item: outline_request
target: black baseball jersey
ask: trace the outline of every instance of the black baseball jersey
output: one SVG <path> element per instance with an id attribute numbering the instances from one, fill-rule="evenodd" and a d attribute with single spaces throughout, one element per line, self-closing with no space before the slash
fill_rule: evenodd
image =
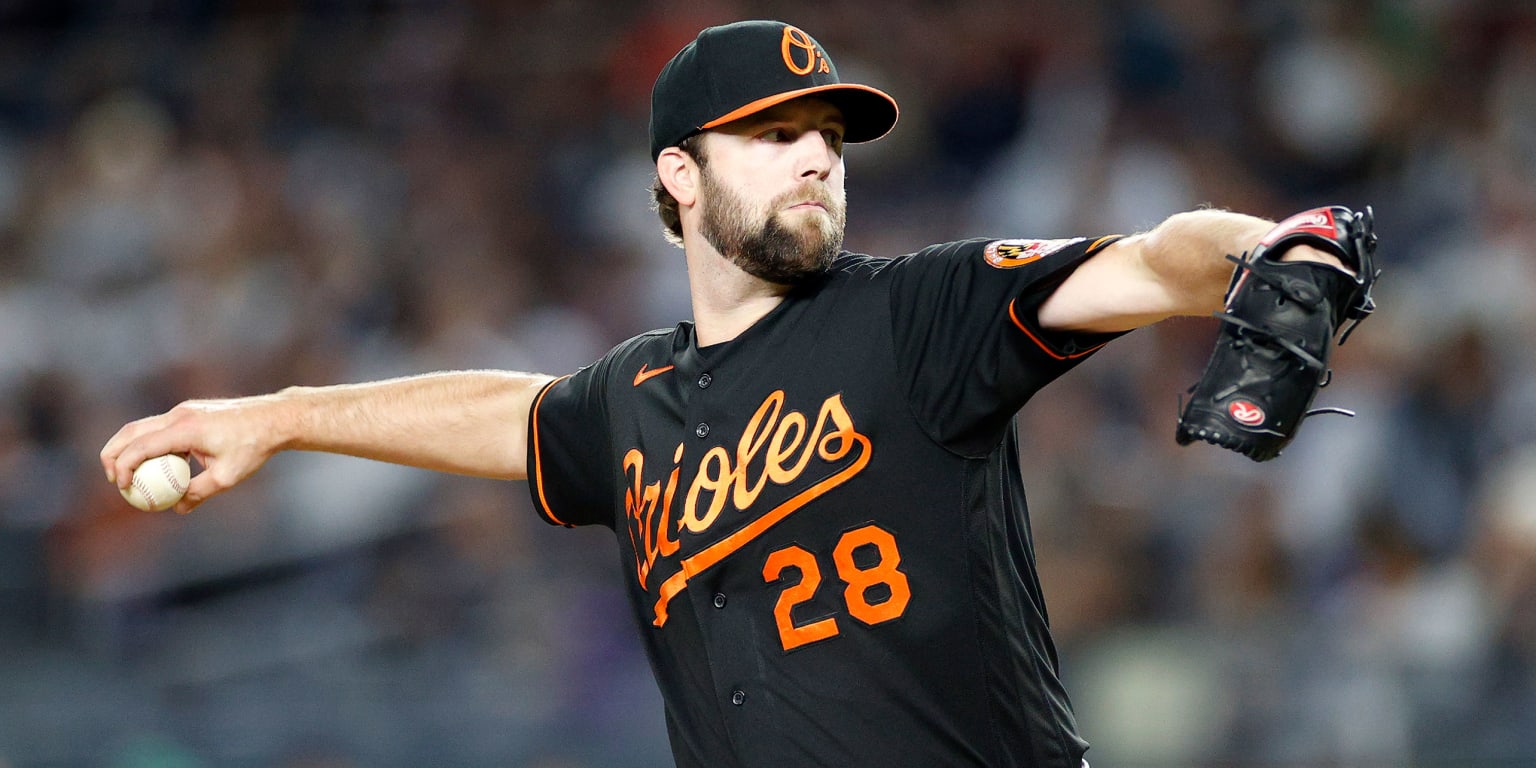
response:
<path id="1" fill-rule="evenodd" d="M 895 259 L 842 253 L 827 273 L 792 291 L 782 303 L 731 342 L 700 348 L 690 322 L 625 341 L 594 364 L 546 386 L 534 402 L 529 431 L 529 486 L 539 512 L 555 525 L 606 525 L 616 532 L 634 613 L 663 696 L 675 762 L 687 768 L 815 766 L 1000 766 L 1079 768 L 1085 749 L 1062 686 L 1035 566 L 1012 416 L 1033 393 L 1100 347 L 1110 336 L 1044 333 L 1034 321 L 1039 304 L 1084 258 L 1113 239 L 970 241 L 938 245 Z"/>

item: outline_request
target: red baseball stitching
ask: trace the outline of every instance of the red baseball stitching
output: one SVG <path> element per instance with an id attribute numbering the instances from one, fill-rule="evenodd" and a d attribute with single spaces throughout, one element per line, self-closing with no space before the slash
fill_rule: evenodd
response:
<path id="1" fill-rule="evenodd" d="M 160 465 L 165 476 L 169 486 L 178 493 L 185 493 L 185 489 L 178 480 L 175 473 L 172 468 L 172 462 L 168 461 L 160 461 Z"/>
<path id="2" fill-rule="evenodd" d="M 135 477 L 132 485 L 144 499 L 151 510 L 158 506 L 157 501 L 154 495 L 143 478 Z"/>

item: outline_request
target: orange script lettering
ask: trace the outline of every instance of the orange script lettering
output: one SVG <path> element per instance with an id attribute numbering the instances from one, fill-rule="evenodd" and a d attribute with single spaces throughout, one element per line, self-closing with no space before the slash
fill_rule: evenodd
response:
<path id="1" fill-rule="evenodd" d="M 858 458 L 858 470 L 868 461 L 869 438 L 859 433 L 839 394 L 828 397 L 821 405 L 813 426 L 802 412 L 785 409 L 785 392 L 777 390 L 768 395 L 749 420 L 733 450 L 715 445 L 703 454 L 674 521 L 673 514 L 685 444 L 679 443 L 674 452 L 671 471 L 665 479 L 645 482 L 645 455 L 638 449 L 630 449 L 621 464 L 627 480 L 625 503 L 639 582 L 644 589 L 657 560 L 675 555 L 681 547 L 675 533 L 703 534 L 719 520 L 727 505 L 742 513 L 752 508 L 767 484 L 792 486 L 806 471 L 814 457 L 829 463 L 844 460 L 858 444 L 867 448 Z M 751 539 L 733 536 L 686 558 L 682 568 L 690 575 L 714 564 Z M 780 506 L 747 528 L 755 536 L 780 519 Z M 817 496 L 834 486 L 818 487 Z M 839 485 L 851 475 L 839 476 Z"/>

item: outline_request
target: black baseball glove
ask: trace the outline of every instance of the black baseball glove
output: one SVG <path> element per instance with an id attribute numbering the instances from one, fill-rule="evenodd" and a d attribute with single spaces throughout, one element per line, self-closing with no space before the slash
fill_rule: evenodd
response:
<path id="1" fill-rule="evenodd" d="M 1336 331 L 1341 345 L 1358 322 L 1375 310 L 1371 290 L 1379 274 L 1372 261 L 1376 245 L 1371 208 L 1359 213 L 1334 205 L 1307 211 L 1281 222 L 1265 236 L 1251 253 L 1227 258 L 1238 265 L 1226 294 L 1225 310 L 1215 314 L 1222 322 L 1213 354 L 1201 379 L 1192 387 L 1177 424 L 1176 441 L 1182 445 L 1201 440 L 1239 452 L 1258 462 L 1273 459 L 1291 441 L 1304 417 L 1324 412 L 1352 414 L 1340 409 L 1308 410 L 1320 388 L 1326 385 L 1331 375 L 1328 362 Z M 1329 265 L 1303 261 L 1281 262 L 1278 257 L 1288 249 L 1302 243 L 1331 253 L 1355 271 L 1354 276 Z"/>

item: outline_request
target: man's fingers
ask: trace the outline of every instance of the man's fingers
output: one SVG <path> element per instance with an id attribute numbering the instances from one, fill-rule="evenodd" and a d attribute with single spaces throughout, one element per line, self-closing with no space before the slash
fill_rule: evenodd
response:
<path id="1" fill-rule="evenodd" d="M 183 515 L 188 514 L 209 497 L 220 491 L 216 489 L 210 490 L 212 483 L 209 477 L 210 473 L 205 470 L 192 478 L 187 491 L 179 501 L 173 507 L 175 513 Z"/>
<path id="2" fill-rule="evenodd" d="M 133 471 L 147 459 L 173 453 L 186 454 L 185 443 L 176 435 L 165 430 L 158 430 L 146 433 L 125 446 L 115 459 L 112 471 L 112 476 L 119 488 L 125 488 L 131 484 Z"/>
<path id="3" fill-rule="evenodd" d="M 178 417 L 175 410 L 161 415 L 144 418 L 125 425 L 103 446 L 100 458 L 108 481 L 125 490 L 131 483 L 133 471 L 146 459 L 168 454 L 188 454 L 193 448 L 192 430 L 183 418 Z"/>
<path id="4" fill-rule="evenodd" d="M 149 428 L 150 419 L 146 418 L 129 423 L 117 431 L 104 445 L 100 453 L 100 461 L 108 481 L 125 488 L 132 480 L 122 478 L 119 460 L 124 450 L 139 435 Z"/>

